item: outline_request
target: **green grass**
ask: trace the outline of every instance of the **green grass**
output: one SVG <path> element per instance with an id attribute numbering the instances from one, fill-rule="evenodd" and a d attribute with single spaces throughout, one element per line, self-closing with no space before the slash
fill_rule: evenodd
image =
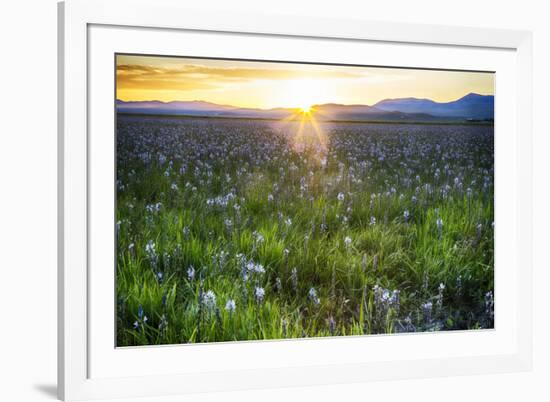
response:
<path id="1" fill-rule="evenodd" d="M 320 151 L 317 137 L 306 131 L 304 152 L 296 151 L 296 125 L 265 122 L 154 119 L 121 117 L 118 124 L 117 155 L 117 346 L 272 339 L 481 328 L 492 328 L 493 252 L 493 146 L 492 127 L 322 124 L 329 149 Z M 263 266 L 265 273 L 244 272 L 249 261 Z M 211 205 L 208 200 L 226 196 L 221 205 Z M 266 294 L 259 301 L 255 289 L 262 288 Z M 225 309 L 229 299 L 235 302 L 235 310 Z M 145 246 L 154 244 L 154 253 Z M 195 276 L 187 275 L 191 266 Z M 207 294 L 215 294 L 215 303 Z"/>

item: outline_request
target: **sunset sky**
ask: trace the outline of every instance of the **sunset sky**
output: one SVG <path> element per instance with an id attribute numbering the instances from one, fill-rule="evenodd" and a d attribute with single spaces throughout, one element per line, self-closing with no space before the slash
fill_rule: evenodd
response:
<path id="1" fill-rule="evenodd" d="M 455 100 L 471 92 L 487 95 L 494 95 L 494 74 L 483 73 L 341 66 L 311 65 L 289 63 L 255 62 L 164 57 L 117 55 L 117 99 L 128 101 L 157 100 L 168 102 L 176 100 L 183 101 L 201 100 L 224 105 L 259 108 L 290 107 L 306 108 L 315 104 L 331 103 L 372 105 L 383 99 L 408 97 L 427 98 L 440 102 Z"/>

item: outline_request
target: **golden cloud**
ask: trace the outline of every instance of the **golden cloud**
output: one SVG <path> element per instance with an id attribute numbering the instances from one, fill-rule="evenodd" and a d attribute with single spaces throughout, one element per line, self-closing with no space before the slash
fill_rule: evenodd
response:
<path id="1" fill-rule="evenodd" d="M 324 70 L 309 69 L 259 68 L 251 68 L 215 67 L 193 64 L 185 64 L 175 67 L 169 67 L 151 66 L 139 64 L 119 64 L 117 68 L 117 88 L 122 89 L 137 89 L 178 90 L 191 90 L 216 88 L 221 84 L 231 82 L 246 82 L 256 80 L 283 80 L 301 78 L 359 78 L 365 76 L 359 72 L 349 71 L 338 71 L 325 68 Z"/>

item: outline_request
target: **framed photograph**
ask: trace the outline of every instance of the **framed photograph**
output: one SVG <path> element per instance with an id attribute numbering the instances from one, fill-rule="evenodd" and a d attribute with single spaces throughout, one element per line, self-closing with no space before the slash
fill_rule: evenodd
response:
<path id="1" fill-rule="evenodd" d="M 59 4 L 59 397 L 65 400 L 145 396 L 526 370 L 531 368 L 531 34 L 527 32 L 345 20 L 322 20 L 296 16 L 214 15 L 186 9 L 176 0 L 148 2 L 71 0 Z"/>

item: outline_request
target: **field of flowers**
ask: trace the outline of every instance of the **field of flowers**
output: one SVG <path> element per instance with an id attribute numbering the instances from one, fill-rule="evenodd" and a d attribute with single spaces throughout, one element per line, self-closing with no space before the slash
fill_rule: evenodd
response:
<path id="1" fill-rule="evenodd" d="M 157 118 L 119 115 L 117 125 L 117 274 L 117 346 L 168 344 L 490 328 L 494 326 L 493 269 L 493 127 L 469 125 L 428 125 L 290 122 L 220 119 Z"/>

